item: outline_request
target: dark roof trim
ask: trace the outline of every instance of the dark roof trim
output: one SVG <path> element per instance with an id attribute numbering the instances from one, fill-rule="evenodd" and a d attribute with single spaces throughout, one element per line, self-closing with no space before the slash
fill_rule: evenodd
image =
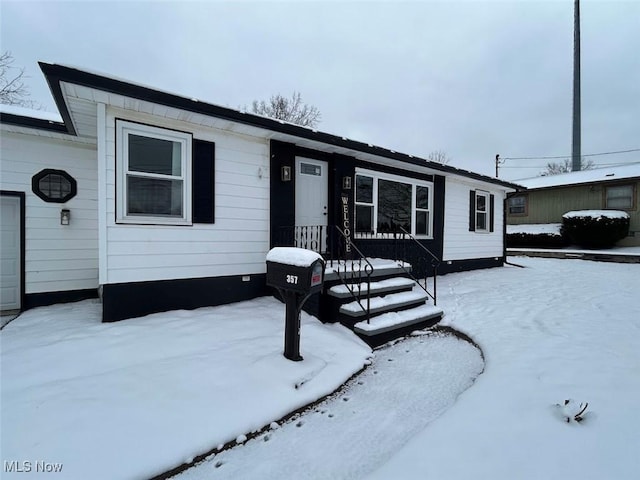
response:
<path id="1" fill-rule="evenodd" d="M 269 130 L 364 153 L 381 156 L 409 164 L 428 167 L 440 171 L 520 190 L 522 186 L 473 172 L 444 165 L 379 147 L 299 126 L 202 102 L 104 76 L 60 65 L 38 62 L 46 78 L 62 117 L 70 133 L 76 134 L 62 92 L 60 82 L 64 81 L 70 83 L 105 91 L 184 110 L 224 119 Z"/>
<path id="2" fill-rule="evenodd" d="M 9 124 L 24 127 L 61 133 L 69 133 L 67 128 L 64 123 L 48 120 L 13 114 L 2 112 L 0 112 L 0 123 Z"/>

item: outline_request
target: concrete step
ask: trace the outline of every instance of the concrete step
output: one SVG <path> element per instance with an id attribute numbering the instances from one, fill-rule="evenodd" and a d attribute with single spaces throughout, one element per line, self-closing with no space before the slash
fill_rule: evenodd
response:
<path id="1" fill-rule="evenodd" d="M 443 314 L 443 310 L 435 306 L 429 305 L 422 305 L 411 309 L 395 312 L 389 312 L 371 318 L 369 322 L 363 321 L 359 322 L 354 325 L 354 332 L 362 336 L 370 337 L 416 325 L 431 320 L 433 325 L 438 322 Z"/>
<path id="2" fill-rule="evenodd" d="M 390 293 L 394 293 L 411 290 L 416 284 L 416 282 L 406 277 L 396 277 L 370 283 L 370 295 L 375 296 Z M 328 295 L 338 298 L 348 298 L 352 296 L 352 291 L 355 295 L 360 294 L 366 296 L 367 292 L 368 284 L 365 282 L 361 283 L 355 283 L 347 285 L 342 284 L 331 287 L 328 291 Z"/>
<path id="3" fill-rule="evenodd" d="M 378 296 L 370 298 L 370 314 L 373 315 L 380 313 L 396 310 L 408 309 L 412 306 L 417 306 L 424 303 L 429 298 L 426 292 L 421 289 L 417 289 L 410 291 L 390 294 L 385 296 Z M 355 318 L 364 317 L 366 314 L 356 300 L 341 306 L 339 310 L 339 314 Z M 363 299 L 362 304 L 366 310 L 366 299 Z"/>

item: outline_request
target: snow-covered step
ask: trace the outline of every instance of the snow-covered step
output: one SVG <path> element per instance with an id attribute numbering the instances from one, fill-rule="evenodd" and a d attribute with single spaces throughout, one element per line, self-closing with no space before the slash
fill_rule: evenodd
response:
<path id="1" fill-rule="evenodd" d="M 416 284 L 416 282 L 406 277 L 396 277 L 376 282 L 370 282 L 370 295 L 380 295 L 387 292 L 397 291 L 401 289 L 412 289 Z M 334 286 L 328 290 L 328 294 L 337 298 L 347 298 L 352 296 L 351 290 L 356 294 L 360 293 L 366 296 L 368 285 L 366 282 L 358 284 L 351 284 L 348 286 L 343 284 Z"/>
<path id="2" fill-rule="evenodd" d="M 391 310 L 405 308 L 408 306 L 421 303 L 428 299 L 428 294 L 421 289 L 417 289 L 414 291 L 395 293 L 380 297 L 372 297 L 370 300 L 370 314 L 374 314 Z M 353 317 L 365 316 L 366 312 L 360 306 L 356 300 L 355 301 L 342 305 L 339 310 L 339 313 Z M 366 299 L 362 299 L 362 304 L 366 309 Z"/>
<path id="3" fill-rule="evenodd" d="M 371 318 L 369 322 L 363 321 L 359 322 L 354 325 L 354 331 L 361 335 L 368 336 L 372 336 L 399 329 L 425 321 L 441 317 L 444 311 L 436 306 L 428 305 L 422 305 L 411 309 L 398 312 L 390 312 Z"/>
<path id="4" fill-rule="evenodd" d="M 332 281 L 341 278 L 348 278 L 359 275 L 361 271 L 364 277 L 365 263 L 356 260 L 328 261 L 325 268 L 325 281 Z M 404 275 L 407 271 L 411 272 L 412 268 L 410 263 L 399 261 L 386 259 L 372 258 L 367 259 L 371 264 L 374 270 L 370 273 L 372 278 L 383 276 L 400 275 Z"/>

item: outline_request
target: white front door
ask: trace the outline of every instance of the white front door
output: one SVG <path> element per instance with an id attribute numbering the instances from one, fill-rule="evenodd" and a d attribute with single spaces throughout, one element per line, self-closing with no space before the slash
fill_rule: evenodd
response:
<path id="1" fill-rule="evenodd" d="M 16 196 L 1 195 L 0 224 L 0 311 L 17 310 L 21 308 L 21 245 L 20 216 L 21 198 Z"/>
<path id="2" fill-rule="evenodd" d="M 295 237 L 297 246 L 317 251 L 321 253 L 326 252 L 326 245 L 328 213 L 328 162 L 297 157 L 296 164 L 295 209 L 295 218 L 296 232 Z"/>

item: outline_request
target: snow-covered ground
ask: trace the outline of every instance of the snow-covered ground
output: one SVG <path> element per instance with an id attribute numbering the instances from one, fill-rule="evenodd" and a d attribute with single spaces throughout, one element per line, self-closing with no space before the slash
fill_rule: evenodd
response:
<path id="1" fill-rule="evenodd" d="M 486 359 L 485 371 L 464 394 L 482 365 L 477 350 L 465 342 L 446 337 L 421 335 L 376 352 L 373 364 L 339 393 L 306 413 L 184 473 L 185 478 L 328 478 L 541 479 L 635 479 L 640 469 L 640 415 L 636 415 L 640 399 L 640 265 L 516 257 L 509 259 L 527 268 L 508 267 L 447 275 L 440 278 L 438 304 L 445 312 L 444 323 L 467 333 L 482 346 Z M 224 307 L 166 313 L 113 324 L 98 324 L 97 306 L 91 301 L 28 311 L 2 330 L 2 461 L 63 462 L 65 478 L 141 478 L 158 473 L 196 454 L 261 427 L 334 388 L 367 362 L 370 351 L 341 326 L 323 325 L 304 315 L 301 348 L 305 361 L 295 364 L 282 358 L 283 306 L 268 298 Z M 584 423 L 566 423 L 553 405 L 568 398 L 590 403 Z"/>
<path id="2" fill-rule="evenodd" d="M 4 478 L 20 477 L 19 469 L 31 468 L 30 478 L 36 478 L 37 461 L 63 465 L 61 478 L 83 480 L 145 478 L 164 472 L 214 447 L 261 428 L 295 410 L 332 392 L 368 362 L 372 350 L 341 325 L 325 325 L 303 313 L 300 342 L 303 362 L 290 362 L 283 357 L 284 305 L 267 297 L 228 306 L 162 313 L 112 324 L 100 324 L 100 309 L 96 300 L 29 310 L 1 330 L 1 448 Z"/>
<path id="3" fill-rule="evenodd" d="M 312 410 L 250 441 L 246 445 L 222 452 L 178 476 L 175 480 L 236 479 L 250 480 L 277 479 L 315 480 L 320 479 L 359 479 L 383 462 L 454 403 L 459 394 L 470 387 L 484 366 L 479 350 L 468 343 L 451 336 L 415 336 L 392 347 L 378 350 L 372 366 L 348 384 L 344 390 L 321 403 Z"/>
<path id="4" fill-rule="evenodd" d="M 572 246 L 561 248 L 551 248 L 517 247 L 509 247 L 507 252 L 516 255 L 520 252 L 534 251 L 563 253 L 572 254 L 598 254 L 605 255 L 638 256 L 640 255 L 640 246 L 626 247 L 614 247 L 600 250 L 588 249 Z"/>
<path id="5" fill-rule="evenodd" d="M 637 479 L 640 473 L 640 416 L 637 411 L 640 403 L 640 265 L 517 257 L 510 260 L 527 267 L 485 270 L 442 277 L 439 301 L 446 313 L 446 323 L 469 334 L 481 345 L 486 357 L 486 369 L 473 386 L 461 396 L 456 404 L 414 438 L 388 462 L 368 478 L 375 479 L 540 479 Z M 554 404 L 570 399 L 590 403 L 583 423 L 566 423 L 559 416 Z"/>

